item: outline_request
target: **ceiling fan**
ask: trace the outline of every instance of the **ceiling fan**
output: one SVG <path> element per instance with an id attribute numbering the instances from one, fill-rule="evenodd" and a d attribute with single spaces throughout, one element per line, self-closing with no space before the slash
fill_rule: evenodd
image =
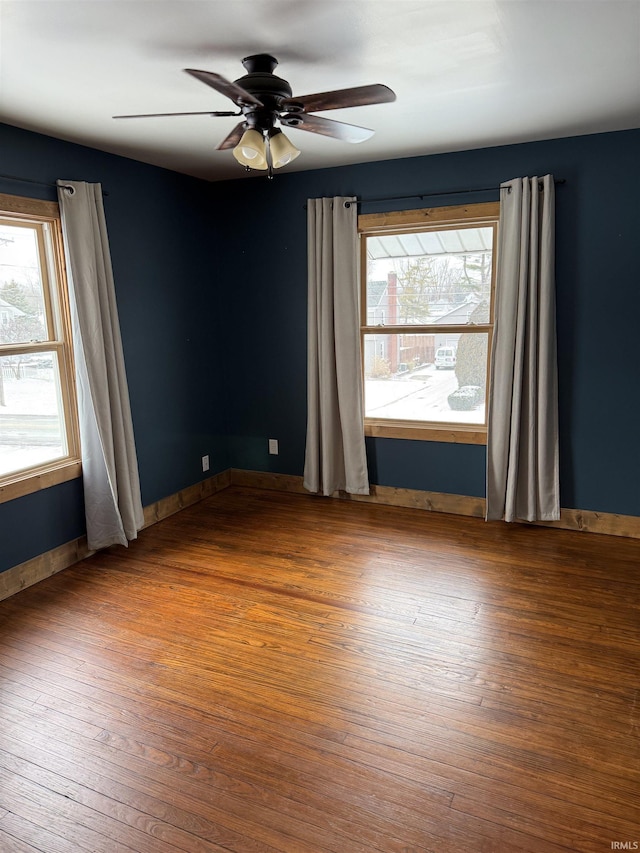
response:
<path id="1" fill-rule="evenodd" d="M 348 88 L 298 97 L 293 97 L 290 83 L 272 73 L 279 62 L 270 54 L 255 54 L 241 61 L 247 73 L 233 83 L 217 73 L 192 69 L 183 70 L 226 96 L 238 107 L 239 111 L 209 111 L 113 116 L 117 119 L 198 115 L 221 116 L 243 116 L 241 120 L 222 142 L 217 146 L 217 150 L 233 149 L 234 158 L 248 169 L 266 170 L 271 178 L 274 170 L 294 160 L 301 153 L 282 132 L 281 127 L 290 127 L 331 137 L 350 143 L 364 142 L 374 134 L 373 130 L 317 116 L 312 113 L 395 101 L 395 93 L 385 85 L 377 84 Z"/>

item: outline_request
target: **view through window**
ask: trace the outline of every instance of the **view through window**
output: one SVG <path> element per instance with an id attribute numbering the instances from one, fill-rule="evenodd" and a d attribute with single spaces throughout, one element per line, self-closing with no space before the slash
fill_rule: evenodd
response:
<path id="1" fill-rule="evenodd" d="M 497 230 L 498 204 L 492 204 L 359 217 L 363 246 L 363 269 L 362 342 L 366 423 L 374 434 L 384 435 L 390 426 L 407 428 L 409 437 L 430 437 L 418 434 L 420 429 L 455 431 L 462 442 L 465 435 L 486 433 L 486 399 L 493 316 L 494 248 Z"/>
<path id="2" fill-rule="evenodd" d="M 21 199 L 18 213 L 12 200 L 9 212 L 2 212 L 3 202 L 7 203 L 7 197 L 0 196 L 0 485 L 78 457 L 73 398 L 68 314 L 56 204 Z"/>

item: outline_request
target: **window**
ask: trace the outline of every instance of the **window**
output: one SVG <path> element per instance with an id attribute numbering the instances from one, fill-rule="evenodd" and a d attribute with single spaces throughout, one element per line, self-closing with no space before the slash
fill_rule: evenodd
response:
<path id="1" fill-rule="evenodd" d="M 69 313 L 58 204 L 0 194 L 0 500 L 7 500 L 78 476 L 80 472 Z"/>
<path id="2" fill-rule="evenodd" d="M 359 216 L 362 257 L 362 352 L 363 356 L 365 432 L 369 435 L 467 443 L 486 443 L 486 399 L 493 324 L 493 302 L 495 271 L 494 257 L 500 204 L 496 203 L 482 204 Z"/>

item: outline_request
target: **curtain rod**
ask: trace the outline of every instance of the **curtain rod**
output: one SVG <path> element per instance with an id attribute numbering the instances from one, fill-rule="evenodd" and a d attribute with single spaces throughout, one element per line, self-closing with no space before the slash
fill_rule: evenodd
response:
<path id="1" fill-rule="evenodd" d="M 373 198 L 367 199 L 359 199 L 354 202 L 346 201 L 344 205 L 347 209 L 353 204 L 357 205 L 381 202 L 420 199 L 420 200 L 431 197 L 448 196 L 460 194 L 468 194 L 495 191 L 499 191 L 501 187 L 491 186 L 492 187 L 472 188 L 446 191 L 446 190 L 432 192 L 420 194 L 401 196 Z M 567 179 L 554 179 L 554 185 L 561 185 L 565 183 Z"/>
<path id="2" fill-rule="evenodd" d="M 59 188 L 57 183 L 46 182 L 10 175 L 0 174 L 0 179 L 32 184 L 55 189 Z M 74 188 L 67 185 L 60 185 L 65 189 L 71 190 Z M 103 190 L 103 196 L 108 196 L 109 194 Z"/>

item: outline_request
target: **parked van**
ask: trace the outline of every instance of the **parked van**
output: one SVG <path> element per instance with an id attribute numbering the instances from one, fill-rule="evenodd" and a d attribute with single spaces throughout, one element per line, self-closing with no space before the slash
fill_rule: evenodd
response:
<path id="1" fill-rule="evenodd" d="M 454 369 L 456 365 L 456 350 L 452 347 L 440 347 L 436 350 L 435 359 L 435 365 L 436 369 Z"/>

